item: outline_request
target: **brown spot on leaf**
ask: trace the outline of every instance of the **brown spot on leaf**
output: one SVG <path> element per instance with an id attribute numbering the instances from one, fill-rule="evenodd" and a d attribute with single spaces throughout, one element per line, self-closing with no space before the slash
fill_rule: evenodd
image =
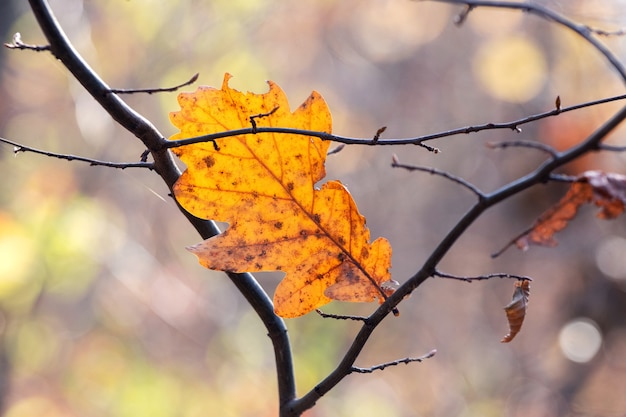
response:
<path id="1" fill-rule="evenodd" d="M 208 155 L 202 159 L 207 168 L 210 168 L 215 165 L 215 160 L 213 156 L 212 155 Z"/>

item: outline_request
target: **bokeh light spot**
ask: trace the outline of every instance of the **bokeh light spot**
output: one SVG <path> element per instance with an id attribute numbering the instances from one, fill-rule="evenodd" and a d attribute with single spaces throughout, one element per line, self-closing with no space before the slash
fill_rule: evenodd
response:
<path id="1" fill-rule="evenodd" d="M 598 327 L 592 320 L 585 318 L 578 318 L 566 324 L 561 330 L 559 336 L 559 345 L 563 354 L 571 361 L 579 363 L 584 363 L 590 361 L 596 354 L 600 348 L 602 343 L 602 336 Z"/>
<path id="2" fill-rule="evenodd" d="M 436 39 L 447 25 L 449 17 L 449 9 L 432 4 L 415 4 L 383 0 L 378 0 L 365 7 L 355 8 L 353 12 L 352 31 L 357 48 L 370 60 L 378 62 L 391 62 L 405 59 L 413 55 L 419 47 Z"/>
<path id="3" fill-rule="evenodd" d="M 597 266 L 603 274 L 615 280 L 626 282 L 626 258 L 623 256 L 626 251 L 626 239 L 620 237 L 612 236 L 603 241 L 596 250 L 595 259 Z"/>
<path id="4" fill-rule="evenodd" d="M 519 36 L 507 36 L 485 43 L 475 55 L 473 63 L 474 74 L 484 87 L 487 93 L 498 99 L 510 102 L 521 103 L 529 101 L 539 93 L 545 81 L 547 64 L 543 53 L 533 41 Z"/>

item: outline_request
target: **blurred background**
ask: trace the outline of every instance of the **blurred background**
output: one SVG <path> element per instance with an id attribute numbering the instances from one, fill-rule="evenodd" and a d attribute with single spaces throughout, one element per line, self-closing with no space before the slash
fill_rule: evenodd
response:
<path id="1" fill-rule="evenodd" d="M 200 239 L 177 210 L 156 173 L 135 169 L 117 170 L 21 153 L 15 156 L 11 146 L 0 144 L 0 404 L 6 416 L 130 417 L 277 416 L 277 400 L 273 353 L 263 325 L 223 273 L 204 270 L 184 248 Z M 522 12 L 475 9 L 459 27 L 453 23 L 463 8 L 431 3 L 400 0 L 217 0 L 208 2 L 192 0 L 52 0 L 52 7 L 73 44 L 107 83 L 116 88 L 166 87 L 183 82 L 199 71 L 201 85 L 221 86 L 225 71 L 234 75 L 230 86 L 259 93 L 266 91 L 265 79 L 277 82 L 286 92 L 294 109 L 315 89 L 325 97 L 333 113 L 335 134 L 371 138 L 380 126 L 388 126 L 383 138 L 411 137 L 474 124 L 509 121 L 552 109 L 558 94 L 564 106 L 625 93 L 624 84 L 597 51 L 568 30 Z M 440 264 L 441 271 L 465 276 L 503 272 L 533 276 L 529 309 L 522 331 L 511 344 L 500 343 L 508 328 L 502 307 L 510 301 L 514 281 L 497 279 L 469 284 L 431 278 L 400 306 L 401 316 L 385 319 L 356 363 L 362 368 L 438 349 L 437 356 L 421 364 L 402 365 L 368 375 L 350 375 L 305 415 L 310 416 L 527 416 L 626 416 L 626 230 L 625 220 L 599 221 L 592 207 L 583 208 L 553 248 L 532 247 L 526 254 L 513 248 L 494 261 L 490 256 L 563 196 L 567 185 L 547 183 L 490 209 L 462 238 Z M 416 147 L 348 147 L 327 159 L 327 177 L 347 183 L 374 236 L 387 236 L 394 248 L 392 276 L 401 283 L 410 277 L 474 201 L 473 194 L 442 178 L 390 168 L 393 153 L 404 163 L 440 168 L 471 182 L 484 191 L 492 191 L 534 169 L 546 156 L 532 149 L 492 150 L 485 143 L 507 140 L 537 140 L 563 150 L 580 141 L 624 104 L 618 101 L 522 126 L 522 132 L 490 131 L 430 142 L 443 151 L 437 155 Z M 45 150 L 119 162 L 138 161 L 144 149 L 136 139 L 118 127 L 49 53 L 0 49 L 0 137 Z M 293 344 L 299 394 L 304 394 L 333 369 L 359 328 L 357 323 L 326 320 L 313 314 L 287 321 Z M 576 22 L 611 31 L 626 27 L 626 1 L 542 0 L 544 4 Z M 0 32 L 5 43 L 18 31 L 25 43 L 46 44 L 24 0 L 0 1 Z M 167 114 L 178 109 L 175 93 L 123 97 L 168 136 L 175 133 Z M 559 171 L 571 175 L 595 168 L 626 174 L 626 154 L 595 153 Z M 369 314 L 377 305 L 332 303 L 324 311 L 345 314 Z M 601 39 L 626 64 L 626 36 Z M 271 295 L 281 276 L 263 272 L 258 279 Z M 624 127 L 607 138 L 607 143 L 626 146 Z"/>

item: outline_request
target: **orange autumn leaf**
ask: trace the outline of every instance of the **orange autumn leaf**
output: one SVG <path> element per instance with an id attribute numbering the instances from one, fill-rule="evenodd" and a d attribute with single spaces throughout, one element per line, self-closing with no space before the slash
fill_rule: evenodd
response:
<path id="1" fill-rule="evenodd" d="M 601 209 L 596 216 L 602 219 L 611 219 L 615 218 L 624 212 L 626 201 L 626 176 L 613 173 L 606 173 L 599 171 L 587 171 L 579 176 L 572 184 L 566 195 L 553 207 L 541 215 L 530 230 L 515 241 L 518 247 L 525 249 L 531 244 L 547 246 L 556 246 L 557 242 L 552 236 L 566 227 L 575 216 L 580 206 L 592 202 Z"/>
<path id="2" fill-rule="evenodd" d="M 509 333 L 500 341 L 503 343 L 507 343 L 513 340 L 514 338 L 520 331 L 526 314 L 528 301 L 530 290 L 530 280 L 523 280 L 515 282 L 515 288 L 512 300 L 508 305 L 504 307 L 509 325 Z"/>
<path id="3" fill-rule="evenodd" d="M 338 181 L 329 181 L 316 190 L 315 184 L 325 176 L 324 163 L 330 143 L 317 138 L 298 135 L 258 133 L 219 139 L 215 145 L 210 142 L 184 146 L 173 150 L 188 167 L 174 186 L 174 194 L 180 205 L 195 216 L 230 223 L 225 232 L 189 248 L 198 257 L 201 264 L 210 269 L 233 272 L 281 271 L 286 274 L 274 293 L 275 312 L 282 317 L 298 317 L 335 299 L 345 301 L 368 301 L 386 297 L 380 285 L 390 280 L 391 248 L 387 240 L 381 237 L 370 243 L 369 231 L 348 190 Z M 227 73 L 221 89 L 201 87 L 195 93 L 179 94 L 180 111 L 171 113 L 171 121 L 181 131 L 170 138 L 174 140 L 231 130 L 251 127 L 250 116 L 262 115 L 254 119 L 258 127 L 281 127 L 331 132 L 331 115 L 322 97 L 314 91 L 292 114 L 286 95 L 276 84 L 269 82 L 269 92 L 262 94 L 242 93 L 229 87 Z"/>
<path id="4" fill-rule="evenodd" d="M 525 250 L 529 244 L 548 246 L 552 247 L 557 245 L 556 241 L 553 237 L 554 234 L 564 229 L 575 216 L 580 206 L 591 201 L 593 196 L 593 189 L 590 184 L 583 182 L 574 182 L 566 194 L 557 204 L 547 211 L 542 214 L 529 232 L 516 241 L 516 245 Z"/>

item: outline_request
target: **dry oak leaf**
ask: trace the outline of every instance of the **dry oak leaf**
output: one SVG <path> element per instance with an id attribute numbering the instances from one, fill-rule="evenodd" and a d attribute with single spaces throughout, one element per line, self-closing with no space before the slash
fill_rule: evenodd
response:
<path id="1" fill-rule="evenodd" d="M 514 242 L 520 249 L 527 249 L 530 244 L 555 247 L 557 243 L 553 235 L 565 228 L 574 217 L 581 205 L 592 202 L 601 208 L 597 215 L 600 219 L 611 219 L 615 218 L 624 212 L 626 201 L 626 176 L 619 174 L 596 171 L 587 171 L 577 177 L 564 197 L 553 207 L 541 215 L 530 230 Z"/>
<path id="2" fill-rule="evenodd" d="M 380 285 L 390 280 L 391 248 L 387 240 L 381 237 L 370 243 L 369 231 L 348 190 L 339 181 L 329 181 L 316 190 L 315 184 L 325 176 L 324 164 L 330 142 L 313 137 L 288 134 L 259 133 L 219 139 L 214 143 L 199 143 L 173 149 L 188 168 L 174 185 L 174 194 L 180 205 L 196 217 L 230 223 L 225 232 L 189 248 L 198 258 L 201 264 L 210 269 L 233 272 L 281 271 L 286 274 L 274 293 L 274 312 L 283 317 L 298 317 L 334 300 L 363 302 L 386 298 Z M 181 131 L 170 138 L 174 140 L 250 127 L 250 117 L 254 115 L 257 127 L 279 127 L 331 132 L 331 115 L 323 98 L 314 91 L 301 106 L 291 113 L 286 95 L 276 84 L 269 82 L 269 92 L 262 94 L 242 93 L 227 86 L 231 75 L 226 74 L 221 90 L 201 86 L 196 92 L 180 94 L 178 98 L 181 110 L 170 114 L 170 120 Z"/>
<path id="3" fill-rule="evenodd" d="M 509 325 L 509 333 L 500 341 L 503 343 L 507 343 L 513 340 L 514 338 L 520 331 L 526 314 L 530 289 L 530 280 L 522 280 L 515 283 L 515 288 L 512 300 L 508 305 L 504 307 Z"/>

